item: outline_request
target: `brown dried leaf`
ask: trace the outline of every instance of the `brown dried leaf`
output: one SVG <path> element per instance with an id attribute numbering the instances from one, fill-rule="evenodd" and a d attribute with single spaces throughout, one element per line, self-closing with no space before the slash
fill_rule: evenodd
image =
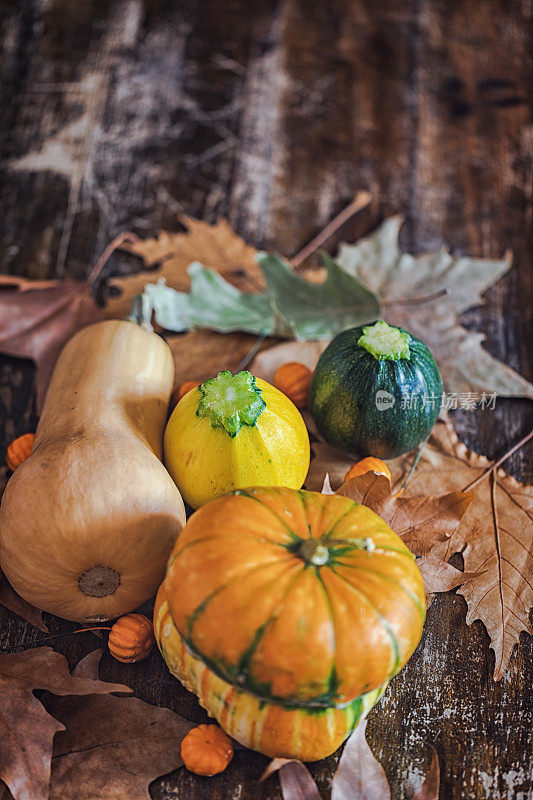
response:
<path id="1" fill-rule="evenodd" d="M 367 743 L 365 736 L 367 721 L 363 720 L 357 726 L 346 743 L 332 782 L 331 800 L 386 800 L 390 800 L 390 790 L 384 770 L 374 756 Z"/>
<path id="2" fill-rule="evenodd" d="M 422 784 L 412 797 L 412 800 L 439 800 L 440 770 L 438 756 L 434 747 L 430 744 L 431 756 L 431 760 L 428 774 Z"/>
<path id="3" fill-rule="evenodd" d="M 495 674 L 496 681 L 503 675 L 521 631 L 532 632 L 528 616 L 533 600 L 533 572 L 530 554 L 533 546 L 533 487 L 522 484 L 500 469 L 496 469 L 493 489 L 487 471 L 492 464 L 486 457 L 469 450 L 458 438 L 449 420 L 439 420 L 402 497 L 395 501 L 395 508 L 401 509 L 400 501 L 415 501 L 408 511 L 416 510 L 417 499 L 439 496 L 443 512 L 450 503 L 449 509 L 457 518 L 465 500 L 461 493 L 481 476 L 486 475 L 472 490 L 473 499 L 452 535 L 446 536 L 447 521 L 437 520 L 436 541 L 441 535 L 442 541 L 434 544 L 433 555 L 447 561 L 456 552 L 463 552 L 465 573 L 469 575 L 457 591 L 465 597 L 468 605 L 467 624 L 479 618 L 488 630 L 496 657 Z M 350 462 L 322 442 L 311 446 L 315 454 L 306 483 L 307 487 L 319 491 L 327 471 L 334 489 L 342 482 Z M 388 462 L 392 475 L 392 495 L 399 489 L 411 466 L 414 454 L 410 453 Z M 382 495 L 376 498 L 374 486 L 373 508 L 386 516 L 388 523 L 400 533 L 403 529 L 403 515 L 393 516 L 393 508 L 384 509 Z M 427 552 L 432 538 L 431 530 L 425 527 L 425 544 L 421 552 Z M 406 540 L 414 550 L 424 527 L 415 533 L 415 541 Z M 422 514 L 424 508 L 422 504 L 416 513 Z"/>
<path id="4" fill-rule="evenodd" d="M 416 561 L 424 579 L 425 588 L 427 593 L 444 592 L 454 589 L 475 575 L 475 573 L 463 572 L 457 569 L 447 562 L 430 553 Z"/>
<path id="5" fill-rule="evenodd" d="M 0 656 L 0 778 L 4 780 L 16 800 L 47 800 L 53 738 L 56 733 L 64 729 L 64 725 L 48 713 L 32 692 L 36 689 L 44 689 L 55 695 L 94 695 L 116 691 L 130 692 L 127 686 L 104 683 L 100 681 L 70 674 L 64 657 L 47 647 L 25 650 L 19 653 Z"/>
<path id="6" fill-rule="evenodd" d="M 487 470 L 491 463 L 487 458 L 467 449 L 457 436 L 450 422 L 439 421 L 408 486 L 407 494 L 467 487 L 481 476 L 486 475 L 473 489 L 474 499 L 452 538 L 435 548 L 434 554 L 447 560 L 456 552 L 462 551 L 465 571 L 474 574 L 457 590 L 468 602 L 467 624 L 479 618 L 487 628 L 496 657 L 494 678 L 498 681 L 506 669 L 513 649 L 523 630 L 531 632 L 528 614 L 533 602 L 533 572 L 531 556 L 533 545 L 533 486 L 523 485 L 500 469 L 493 473 L 495 478 L 493 488 Z M 408 468 L 410 459 L 404 456 L 391 464 L 395 486 L 399 485 Z"/>
<path id="7" fill-rule="evenodd" d="M 11 586 L 4 575 L 0 570 L 0 604 L 24 619 L 32 625 L 38 628 L 45 633 L 49 633 L 49 629 L 45 624 L 42 617 L 42 611 L 28 603 L 19 596 Z"/>
<path id="8" fill-rule="evenodd" d="M 234 372 L 253 347 L 257 339 L 254 335 L 241 333 L 233 333 L 223 334 L 205 330 L 195 330 L 179 335 L 169 335 L 165 337 L 174 357 L 175 369 L 175 385 L 178 386 L 186 380 L 194 380 L 201 381 L 214 376 L 221 370 L 228 369 Z"/>
<path id="9" fill-rule="evenodd" d="M 234 233 L 226 219 L 220 219 L 214 225 L 183 215 L 178 220 L 187 228 L 186 232 L 174 233 L 159 231 L 157 237 L 122 246 L 123 249 L 140 257 L 145 266 L 152 269 L 130 276 L 113 278 L 110 284 L 123 290 L 119 296 L 110 298 L 106 306 L 106 316 L 124 318 L 129 315 L 133 298 L 144 291 L 145 285 L 164 277 L 169 287 L 182 291 L 188 290 L 190 284 L 187 268 L 192 262 L 200 261 L 204 267 L 214 269 L 232 283 L 247 291 L 261 290 L 264 286 L 262 274 L 255 260 L 257 251 Z"/>
<path id="10" fill-rule="evenodd" d="M 0 276 L 0 352 L 11 356 L 32 359 L 36 365 L 37 412 L 41 411 L 49 380 L 58 355 L 69 338 L 80 329 L 103 318 L 103 310 L 96 305 L 88 284 L 71 281 L 46 281 L 32 282 L 27 279 L 10 276 Z"/>
<path id="11" fill-rule="evenodd" d="M 168 709 L 156 707 L 136 698 L 121 698 L 107 695 L 82 698 L 45 698 L 46 708 L 67 727 L 55 738 L 49 800 L 64 800 L 68 797 L 78 800 L 108 800 L 116 797 L 131 800 L 149 800 L 148 785 L 156 778 L 182 765 L 179 749 L 180 741 L 194 725 Z M 96 649 L 77 665 L 74 675 L 96 676 L 101 652 Z"/>
<path id="12" fill-rule="evenodd" d="M 282 793 L 283 800 L 322 800 L 315 782 L 307 767 L 300 761 L 296 759 L 278 758 L 274 758 L 269 764 L 260 779 L 260 781 L 264 781 L 275 772 L 279 770 L 279 777 Z"/>
<path id="13" fill-rule="evenodd" d="M 390 492 L 390 483 L 388 477 L 370 472 L 347 481 L 336 492 L 367 506 L 380 515 L 403 540 L 406 545 L 418 556 L 429 553 L 434 546 L 451 538 L 458 526 L 472 499 L 472 495 L 458 491 L 445 494 L 401 497 L 395 497 Z"/>

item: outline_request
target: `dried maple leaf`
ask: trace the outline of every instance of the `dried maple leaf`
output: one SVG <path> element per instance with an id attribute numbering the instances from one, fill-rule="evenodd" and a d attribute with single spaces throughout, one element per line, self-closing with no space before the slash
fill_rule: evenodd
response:
<path id="1" fill-rule="evenodd" d="M 187 228 L 186 232 L 171 233 L 161 230 L 156 237 L 125 245 L 121 248 L 142 258 L 145 266 L 153 269 L 130 276 L 112 278 L 111 285 L 122 289 L 119 296 L 110 298 L 106 306 L 106 316 L 124 318 L 129 316 L 133 298 L 143 293 L 147 283 L 152 283 L 162 277 L 171 288 L 185 292 L 189 287 L 190 281 L 187 270 L 191 263 L 197 261 L 221 274 L 233 284 L 251 291 L 263 289 L 264 284 L 261 271 L 256 262 L 257 251 L 236 234 L 224 218 L 213 225 L 181 214 L 178 219 Z"/>
<path id="2" fill-rule="evenodd" d="M 103 310 L 97 306 L 92 296 L 89 284 L 70 281 L 36 281 L 10 276 L 0 276 L 0 352 L 11 356 L 32 359 L 36 365 L 37 412 L 41 411 L 49 380 L 58 355 L 69 338 L 82 327 L 103 318 Z"/>
<path id="3" fill-rule="evenodd" d="M 2 572 L 0 570 L 0 604 L 13 612 L 44 632 L 49 633 L 48 627 L 44 624 L 41 611 L 24 600 L 19 596 L 11 586 Z"/>
<path id="4" fill-rule="evenodd" d="M 433 554 L 439 557 L 439 573 L 435 573 L 437 561 L 426 569 L 426 579 L 433 570 L 429 586 L 438 579 L 445 580 L 441 559 L 447 560 L 456 552 L 463 552 L 465 574 L 469 575 L 458 590 L 468 603 L 467 624 L 479 618 L 488 630 L 496 657 L 494 678 L 498 680 L 503 675 L 521 631 L 532 632 L 528 616 L 533 600 L 533 580 L 531 558 L 533 543 L 533 487 L 522 484 L 498 468 L 489 475 L 491 463 L 487 458 L 467 449 L 459 440 L 450 421 L 439 420 L 403 495 L 394 502 L 439 495 L 444 498 L 443 491 L 460 501 L 460 494 L 466 490 L 474 495 L 453 535 L 434 545 Z M 312 445 L 314 456 L 305 486 L 319 491 L 327 471 L 334 489 L 342 483 L 351 461 L 321 442 Z M 412 452 L 388 462 L 392 475 L 392 495 L 398 490 L 409 471 L 413 458 Z M 400 516 L 390 523 L 395 530 L 402 531 L 404 519 Z M 447 579 L 453 575 L 448 569 Z M 389 508 L 389 521 L 393 519 Z"/>
<path id="5" fill-rule="evenodd" d="M 389 218 L 371 235 L 353 244 L 342 246 L 336 259 L 342 267 L 380 297 L 384 319 L 391 324 L 404 327 L 427 344 L 435 357 L 448 392 L 474 392 L 533 398 L 533 385 L 515 371 L 492 356 L 481 345 L 484 335 L 469 331 L 457 323 L 457 317 L 471 307 L 484 304 L 481 295 L 510 269 L 512 262 L 510 253 L 500 260 L 454 257 L 445 249 L 418 256 L 401 252 L 399 245 L 399 232 L 404 219 L 400 215 Z"/>
<path id="6" fill-rule="evenodd" d="M 0 777 L 8 786 L 15 800 L 47 800 L 53 739 L 55 733 L 64 729 L 64 725 L 48 713 L 32 692 L 37 689 L 44 689 L 56 695 L 94 695 L 116 691 L 129 692 L 129 687 L 69 674 L 65 657 L 45 646 L 10 655 L 0 655 Z"/>
<path id="7" fill-rule="evenodd" d="M 342 484 L 337 493 L 369 507 L 381 516 L 402 539 L 416 556 L 428 554 L 435 545 L 450 539 L 455 532 L 473 497 L 465 492 L 457 491 L 444 494 L 426 494 L 395 497 L 390 490 L 390 480 L 385 476 L 369 472 Z"/>
<path id="8" fill-rule="evenodd" d="M 182 765 L 179 749 L 180 741 L 194 725 L 168 709 L 153 706 L 139 699 L 95 695 L 81 699 L 49 697 L 44 700 L 49 712 L 66 725 L 66 730 L 55 737 L 49 800 L 63 800 L 67 797 L 79 800 L 108 800 L 113 797 L 131 800 L 149 800 L 148 785 L 156 778 Z M 73 674 L 86 677 L 96 677 L 101 651 L 95 650 L 77 665 Z"/>

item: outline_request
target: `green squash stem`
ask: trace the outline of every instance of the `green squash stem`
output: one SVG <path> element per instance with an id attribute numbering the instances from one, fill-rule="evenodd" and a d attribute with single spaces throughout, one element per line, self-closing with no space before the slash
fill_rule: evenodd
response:
<path id="1" fill-rule="evenodd" d="M 233 376 L 230 371 L 226 370 L 218 373 L 216 377 L 205 381 L 199 386 L 202 396 L 196 411 L 197 416 L 208 418 L 213 428 L 223 428 L 230 437 L 234 438 L 243 425 L 254 427 L 266 404 L 261 395 L 261 390 L 257 387 L 254 376 L 249 372 L 244 370 Z"/>

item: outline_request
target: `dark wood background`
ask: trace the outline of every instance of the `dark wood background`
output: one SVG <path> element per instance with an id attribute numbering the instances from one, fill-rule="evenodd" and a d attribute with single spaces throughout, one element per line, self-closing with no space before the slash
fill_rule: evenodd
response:
<path id="1" fill-rule="evenodd" d="M 406 214 L 402 243 L 415 252 L 448 243 L 454 251 L 497 258 L 510 246 L 516 258 L 512 272 L 486 294 L 487 304 L 464 315 L 465 325 L 484 333 L 489 351 L 532 379 L 533 126 L 531 117 L 533 32 L 531 3 L 524 0 L 285 0 L 163 2 L 158 0 L 3 0 L 0 9 L 1 136 L 0 271 L 35 277 L 63 276 L 84 277 L 110 239 L 125 227 L 145 236 L 161 226 L 176 230 L 179 211 L 212 221 L 223 215 L 249 243 L 292 255 L 363 187 L 373 191 L 375 204 L 334 237 L 351 239 L 370 230 L 381 217 L 394 211 Z M 394 800 L 410 796 L 428 764 L 427 741 L 435 744 L 442 766 L 441 798 L 530 798 L 532 642 L 524 633 L 503 679 L 494 684 L 487 633 L 479 622 L 465 626 L 465 602 L 452 593 L 438 596 L 429 612 L 424 637 L 415 655 L 370 716 L 367 736 L 391 783 Z M 238 752 L 228 770 L 215 779 L 201 779 L 181 769 L 151 785 L 153 798 L 279 799 L 277 778 L 257 784 L 267 759 L 251 752 Z M 532 426 L 531 402 L 499 399 L 495 412 L 456 413 L 455 424 L 469 446 L 496 458 Z M 195 722 L 206 720 L 193 697 L 180 688 L 155 653 L 144 663 L 126 667 L 104 655 L 101 677 L 129 684 L 145 701 L 170 706 Z M 34 426 L 31 363 L 0 358 L 0 446 Z M 30 645 L 43 635 L 1 608 L 1 646 Z M 53 644 L 74 663 L 97 644 L 92 635 L 57 639 Z M 531 452 L 520 451 L 507 462 L 509 472 L 531 482 Z M 325 799 L 338 755 L 311 766 Z M 125 272 L 138 266 L 125 256 L 115 256 L 107 269 Z M 76 626 L 48 617 L 52 633 L 72 631 Z"/>

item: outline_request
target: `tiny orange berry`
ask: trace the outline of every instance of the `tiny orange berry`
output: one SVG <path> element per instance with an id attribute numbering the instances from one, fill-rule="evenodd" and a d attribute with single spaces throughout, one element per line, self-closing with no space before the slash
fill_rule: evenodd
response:
<path id="1" fill-rule="evenodd" d="M 212 724 L 202 724 L 190 730 L 181 743 L 180 751 L 183 762 L 186 768 L 197 775 L 212 776 L 225 770 L 233 757 L 233 747 L 231 739 L 219 726 Z"/>
<path id="2" fill-rule="evenodd" d="M 374 457 L 367 457 L 352 465 L 346 474 L 344 480 L 345 482 L 351 479 L 369 472 L 373 472 L 379 475 L 383 475 L 391 481 L 391 475 L 389 467 L 381 459 Z"/>
<path id="3" fill-rule="evenodd" d="M 118 660 L 125 663 L 131 663 L 139 661 L 148 656 L 152 649 L 155 641 L 152 622 L 142 614 L 133 613 L 121 617 L 114 623 L 109 633 L 108 644 L 110 653 Z"/>
<path id="4" fill-rule="evenodd" d="M 190 391 L 200 385 L 200 382 L 192 380 L 184 382 L 175 389 L 172 394 L 170 406 L 172 410 L 182 398 Z"/>
<path id="5" fill-rule="evenodd" d="M 302 409 L 306 407 L 310 382 L 311 382 L 313 372 L 305 365 L 299 362 L 286 362 L 279 367 L 274 376 L 274 386 L 287 395 L 298 408 Z"/>
<path id="6" fill-rule="evenodd" d="M 6 463 L 10 470 L 14 472 L 28 457 L 32 452 L 35 436 L 33 433 L 27 433 L 15 439 L 8 447 L 6 453 Z"/>

